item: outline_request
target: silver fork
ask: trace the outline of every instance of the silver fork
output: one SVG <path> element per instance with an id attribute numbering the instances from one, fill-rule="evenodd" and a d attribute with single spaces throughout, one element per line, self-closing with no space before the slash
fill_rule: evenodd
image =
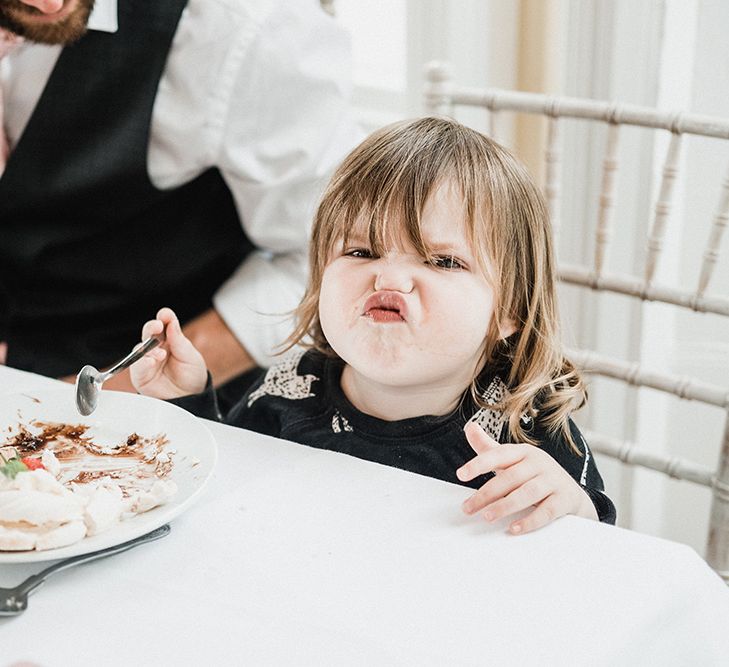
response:
<path id="1" fill-rule="evenodd" d="M 26 610 L 28 605 L 28 595 L 41 585 L 49 576 L 56 573 L 78 565 L 126 551 L 143 544 L 157 540 L 169 534 L 171 527 L 167 524 L 147 534 L 124 543 L 113 546 L 109 548 L 81 555 L 63 560 L 29 577 L 15 588 L 0 588 L 0 616 L 15 616 Z"/>

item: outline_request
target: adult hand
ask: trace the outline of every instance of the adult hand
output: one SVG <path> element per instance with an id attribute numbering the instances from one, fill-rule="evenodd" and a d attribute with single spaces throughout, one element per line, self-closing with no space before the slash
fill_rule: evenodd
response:
<path id="1" fill-rule="evenodd" d="M 216 387 L 252 368 L 255 362 L 215 310 L 210 309 L 184 325 L 182 331 L 202 355 Z"/>
<path id="2" fill-rule="evenodd" d="M 1 340 L 0 345 L 0 365 L 4 365 L 7 358 L 7 343 Z"/>
<path id="3" fill-rule="evenodd" d="M 487 482 L 463 503 L 463 509 L 468 515 L 483 510 L 484 516 L 490 523 L 531 507 L 536 508 L 524 517 L 510 524 L 509 531 L 515 534 L 533 531 L 566 514 L 574 514 L 586 518 L 598 520 L 597 513 L 589 496 L 561 466 L 552 457 L 537 446 L 523 443 L 511 444 L 498 444 L 477 424 L 469 422 L 464 429 L 467 440 L 477 455 L 457 470 L 458 479 L 468 481 L 479 475 L 494 471 L 496 475 Z"/>
<path id="4" fill-rule="evenodd" d="M 164 343 L 152 349 L 141 359 L 130 367 L 131 384 L 142 394 L 158 398 L 167 399 L 201 392 L 206 387 L 207 375 L 204 359 L 182 332 L 179 322 L 174 312 L 168 308 L 162 308 L 157 314 L 157 319 L 148 321 L 142 329 L 142 340 L 165 331 L 166 339 Z"/>

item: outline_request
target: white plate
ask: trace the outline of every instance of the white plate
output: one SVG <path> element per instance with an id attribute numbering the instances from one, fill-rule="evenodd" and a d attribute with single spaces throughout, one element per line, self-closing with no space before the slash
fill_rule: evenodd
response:
<path id="1" fill-rule="evenodd" d="M 82 417 L 75 408 L 73 387 L 55 389 L 0 396 L 0 445 L 5 444 L 9 431 L 16 432 L 18 423 L 27 424 L 31 420 L 90 425 L 87 435 L 92 435 L 95 442 L 114 443 L 122 441 L 135 432 L 144 437 L 154 437 L 162 433 L 166 435 L 169 443 L 166 447 L 174 450 L 174 466 L 169 476 L 178 486 L 177 494 L 165 504 L 121 522 L 106 531 L 65 547 L 42 551 L 0 552 L 0 564 L 23 563 L 60 559 L 96 551 L 136 538 L 170 521 L 190 506 L 199 495 L 212 473 L 217 459 L 217 443 L 202 421 L 178 407 L 162 401 L 134 394 L 103 390 L 96 411 L 88 417 Z"/>

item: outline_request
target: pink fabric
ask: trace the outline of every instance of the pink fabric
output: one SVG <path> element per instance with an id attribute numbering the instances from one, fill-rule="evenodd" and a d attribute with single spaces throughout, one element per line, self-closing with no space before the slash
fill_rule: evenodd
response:
<path id="1" fill-rule="evenodd" d="M 10 151 L 6 133 L 4 126 L 4 102 L 1 81 L 0 83 L 0 176 L 3 173 Z M 14 49 L 22 42 L 22 38 L 4 29 L 0 29 L 0 60 Z"/>

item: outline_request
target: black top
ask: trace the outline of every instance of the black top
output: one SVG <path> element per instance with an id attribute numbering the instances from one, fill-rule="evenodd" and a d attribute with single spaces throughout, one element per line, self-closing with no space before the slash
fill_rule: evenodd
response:
<path id="1" fill-rule="evenodd" d="M 238 266 L 251 247 L 240 225 L 231 193 L 217 169 L 210 169 L 180 187 L 159 191 L 148 178 L 147 157 L 151 120 L 158 87 L 186 0 L 127 0 L 119 3 L 117 33 L 88 32 L 78 42 L 63 49 L 38 102 L 0 180 L 0 340 L 8 340 L 8 365 L 56 377 L 77 372 L 85 362 L 101 367 L 117 361 L 138 339 L 138 327 L 164 304 L 175 308 L 183 322 L 211 307 L 213 294 Z"/>
<path id="2" fill-rule="evenodd" d="M 467 421 L 476 421 L 495 439 L 501 443 L 510 442 L 507 423 L 502 413 L 493 409 L 478 407 L 466 391 L 459 407 L 450 415 L 417 417 L 395 421 L 385 421 L 362 413 L 351 404 L 341 389 L 342 361 L 310 351 L 286 358 L 265 373 L 223 420 L 229 424 L 323 449 L 339 452 L 450 482 L 478 489 L 492 476 L 492 472 L 465 483 L 457 479 L 456 470 L 475 456 L 462 431 Z M 600 521 L 614 523 L 616 518 L 615 506 L 603 492 L 604 485 L 588 446 L 575 424 L 570 420 L 571 433 L 582 452 L 578 455 L 561 436 L 548 433 L 536 420 L 523 417 L 523 424 L 530 434 L 582 487 L 593 501 Z M 176 404 L 200 416 L 220 420 L 215 394 L 210 385 L 204 393 L 175 400 Z M 483 396 L 488 404 L 499 403 L 507 389 L 498 374 L 486 372 L 482 376 Z"/>

